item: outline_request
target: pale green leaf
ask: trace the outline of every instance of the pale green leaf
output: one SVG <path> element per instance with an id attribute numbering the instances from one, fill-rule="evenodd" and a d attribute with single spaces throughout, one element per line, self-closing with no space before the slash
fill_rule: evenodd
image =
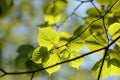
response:
<path id="1" fill-rule="evenodd" d="M 99 34 L 96 33 L 92 35 L 85 40 L 87 48 L 92 51 L 95 50 L 105 47 L 107 44 L 106 40 Z M 99 51 L 102 52 L 104 51 Z"/>
<path id="2" fill-rule="evenodd" d="M 61 32 L 60 35 L 60 39 L 58 43 L 59 46 L 65 45 L 68 41 L 70 37 L 71 36 L 64 32 Z"/>
<path id="3" fill-rule="evenodd" d="M 73 61 L 69 62 L 69 64 L 71 67 L 79 69 L 79 67 L 81 64 L 83 60 L 80 58 L 81 59 L 77 59 Z M 74 51 L 70 53 L 69 59 L 72 59 L 77 57 L 81 55 L 80 54 Z"/>
<path id="4" fill-rule="evenodd" d="M 92 69 L 92 74 L 96 77 L 97 77 L 100 71 L 100 67 L 102 62 L 102 60 L 101 60 L 97 62 Z M 108 64 L 106 60 L 105 60 L 102 70 L 101 74 L 101 78 L 107 77 L 109 73 Z"/>
<path id="5" fill-rule="evenodd" d="M 55 16 L 51 15 L 47 15 L 44 17 L 45 21 L 46 22 L 48 22 L 46 23 L 51 25 L 52 24 L 58 23 L 56 22 L 60 21 L 62 15 L 60 14 Z M 48 25 L 46 25 L 48 26 L 50 25 Z"/>
<path id="6" fill-rule="evenodd" d="M 119 76 L 120 74 L 120 57 L 119 59 L 120 55 L 118 51 L 120 51 L 120 50 L 116 50 L 119 49 L 118 46 L 113 50 L 109 50 L 108 53 L 108 54 L 103 65 L 102 71 L 101 74 L 101 78 L 104 78 L 108 76 Z M 100 72 L 101 62 L 102 64 L 102 59 L 100 60 L 96 63 L 92 69 L 92 71 L 93 75 L 97 77 L 99 72 Z"/>
<path id="7" fill-rule="evenodd" d="M 113 25 L 112 23 L 108 29 L 109 34 L 112 36 L 113 36 L 117 33 L 119 32 L 120 34 L 120 23 L 113 23 Z"/>
<path id="8" fill-rule="evenodd" d="M 42 59 L 43 59 L 46 54 L 47 56 L 47 48 L 45 47 L 40 47 L 36 48 L 32 54 L 32 60 L 36 63 L 42 63 Z"/>
<path id="9" fill-rule="evenodd" d="M 66 49 L 62 50 L 60 53 L 60 57 L 64 59 L 67 59 L 68 58 L 70 54 L 68 50 Z"/>
<path id="10" fill-rule="evenodd" d="M 43 28 L 39 29 L 38 38 L 38 42 L 40 46 L 44 46 L 48 48 L 48 50 L 49 50 L 58 43 L 59 39 L 59 35 L 58 32 L 50 27 L 46 27 L 48 28 Z"/>
<path id="11" fill-rule="evenodd" d="M 43 12 L 47 15 L 51 15 L 56 16 L 57 15 L 63 10 L 67 7 L 67 1 L 65 0 L 55 0 L 55 1 L 47 3 L 43 8 Z"/>
<path id="12" fill-rule="evenodd" d="M 72 40 L 68 45 L 67 44 L 68 48 L 74 51 L 77 51 L 83 48 L 84 44 L 84 40 L 80 39 L 82 38 L 79 38 Z"/>
<path id="13" fill-rule="evenodd" d="M 44 57 L 43 67 L 45 68 L 58 63 L 60 62 L 60 59 L 56 50 L 52 50 L 54 51 L 51 51 L 48 53 L 49 54 Z M 56 66 L 45 70 L 49 73 L 50 74 L 51 74 L 59 70 L 61 66 L 62 65 L 58 65 Z"/>
<path id="14" fill-rule="evenodd" d="M 112 23 L 108 29 L 109 34 L 112 36 L 112 40 L 113 40 L 120 36 L 120 23 L 113 23 L 113 25 Z M 116 43 L 116 44 L 120 46 L 120 38 Z"/>

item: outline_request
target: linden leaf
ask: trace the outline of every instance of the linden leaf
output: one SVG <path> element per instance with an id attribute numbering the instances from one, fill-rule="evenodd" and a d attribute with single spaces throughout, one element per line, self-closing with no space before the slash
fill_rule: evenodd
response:
<path id="1" fill-rule="evenodd" d="M 61 32 L 60 35 L 60 39 L 58 43 L 59 46 L 65 45 L 68 41 L 70 37 L 71 36 L 64 32 Z"/>
<path id="2" fill-rule="evenodd" d="M 51 28 L 52 27 L 46 27 L 48 28 L 43 28 L 39 29 L 38 38 L 38 42 L 40 46 L 44 46 L 48 48 L 49 51 L 54 45 L 55 47 L 55 44 L 57 44 L 59 40 L 59 36 L 58 32 Z"/>
<path id="3" fill-rule="evenodd" d="M 115 49 L 119 47 L 117 47 L 113 50 L 109 50 L 108 53 L 108 54 L 104 62 L 101 74 L 101 78 L 104 78 L 108 76 L 119 76 L 120 74 L 120 61 L 119 56 L 120 58 L 119 52 L 120 51 Z M 92 71 L 93 75 L 97 77 L 99 72 L 100 72 L 101 62 L 102 64 L 102 59 L 97 62 L 96 63 L 92 69 Z"/>
<path id="4" fill-rule="evenodd" d="M 60 53 L 60 57 L 64 59 L 67 59 L 68 58 L 70 54 L 68 50 L 66 49 L 62 50 Z"/>
<path id="5" fill-rule="evenodd" d="M 113 23 L 113 25 L 112 23 L 108 29 L 109 34 L 112 36 L 112 40 L 113 40 L 120 36 L 120 23 Z M 116 44 L 120 46 L 120 38 L 116 43 Z"/>
<path id="6" fill-rule="evenodd" d="M 56 50 L 52 50 L 54 51 L 49 51 L 51 52 L 47 54 L 49 55 L 46 55 L 44 59 L 43 66 L 45 68 L 58 63 L 60 62 L 60 59 L 58 55 Z M 45 70 L 50 74 L 51 74 L 59 70 L 61 66 L 62 65 L 58 65 L 51 68 Z"/>
<path id="7" fill-rule="evenodd" d="M 97 62 L 96 63 L 92 69 L 92 74 L 96 77 L 97 77 L 100 71 L 100 67 L 102 62 L 102 60 L 101 60 Z M 107 77 L 109 73 L 108 65 L 106 60 L 105 59 L 104 63 L 101 74 L 101 78 Z"/>
<path id="8" fill-rule="evenodd" d="M 60 14 L 55 16 L 51 15 L 45 15 L 44 19 L 45 17 L 45 22 L 49 22 L 47 23 L 51 25 L 52 23 L 52 25 L 59 21 L 60 21 L 62 15 Z"/>
<path id="9" fill-rule="evenodd" d="M 47 53 L 47 48 L 45 47 L 40 47 L 36 48 L 32 54 L 32 60 L 36 63 L 42 63 L 42 60 Z"/>
<path id="10" fill-rule="evenodd" d="M 79 59 L 69 62 L 69 64 L 71 67 L 79 69 L 79 67 L 81 64 L 83 60 L 82 59 Z M 72 59 L 77 57 L 81 55 L 74 51 L 70 53 L 72 54 L 69 55 L 69 59 Z"/>
<path id="11" fill-rule="evenodd" d="M 72 40 L 68 45 L 67 44 L 68 48 L 74 51 L 81 50 L 79 49 L 83 48 L 84 44 L 84 41 L 80 38 L 79 38 Z"/>
<path id="12" fill-rule="evenodd" d="M 87 48 L 92 51 L 95 50 L 105 47 L 107 44 L 106 40 L 99 34 L 96 33 L 92 35 L 85 40 Z M 104 51 L 99 51 L 102 52 Z"/>
<path id="13" fill-rule="evenodd" d="M 47 3 L 43 8 L 43 12 L 47 15 L 51 15 L 56 16 L 57 15 L 63 10 L 67 7 L 67 1 L 65 0 L 55 0 L 55 1 Z"/>

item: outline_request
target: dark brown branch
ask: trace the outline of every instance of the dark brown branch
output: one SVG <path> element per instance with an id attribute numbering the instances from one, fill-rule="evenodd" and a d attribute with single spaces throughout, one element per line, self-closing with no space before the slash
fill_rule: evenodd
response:
<path id="1" fill-rule="evenodd" d="M 100 78 L 104 64 L 106 56 L 107 56 L 108 48 L 110 47 L 106 47 L 105 52 L 103 57 L 101 66 L 100 67 L 98 75 L 97 80 L 100 80 Z"/>
<path id="2" fill-rule="evenodd" d="M 0 71 L 4 74 L 0 75 L 0 77 L 1 77 L 5 76 L 7 72 L 1 68 L 0 67 Z"/>
<path id="3" fill-rule="evenodd" d="M 119 38 L 117 38 L 112 42 L 105 48 L 105 52 L 103 57 L 102 62 L 98 75 L 97 80 L 100 80 L 100 78 L 102 71 L 105 60 L 105 58 L 106 58 L 109 47 L 118 40 L 120 39 L 120 36 L 117 37 Z"/>
<path id="4" fill-rule="evenodd" d="M 108 48 L 113 44 L 119 39 L 120 39 L 120 36 L 118 37 L 109 44 L 108 46 L 95 50 L 84 54 L 75 58 L 68 60 L 55 64 L 52 65 L 45 68 L 43 68 L 36 70 L 32 71 L 20 72 L 7 72 L 2 69 L 0 69 L 4 74 L 1 76 L 0 77 L 2 77 L 8 75 L 14 75 L 27 74 L 35 73 L 41 71 L 54 67 L 58 65 L 59 65 L 73 61 L 84 57 L 91 54 L 105 49 Z"/>

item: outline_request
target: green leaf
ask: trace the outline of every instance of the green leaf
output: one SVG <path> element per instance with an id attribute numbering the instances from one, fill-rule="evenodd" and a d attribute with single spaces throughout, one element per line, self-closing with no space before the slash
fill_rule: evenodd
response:
<path id="1" fill-rule="evenodd" d="M 95 8 L 91 8 L 87 10 L 87 14 L 90 16 L 96 17 L 100 17 L 100 15 L 96 9 Z M 94 14 L 94 15 L 93 16 L 93 14 Z"/>
<path id="2" fill-rule="evenodd" d="M 81 58 L 70 62 L 69 63 L 69 64 L 71 67 L 79 69 L 79 67 L 83 61 Z M 80 54 L 74 51 L 70 53 L 69 59 L 72 59 L 77 57 L 81 55 Z"/>
<path id="3" fill-rule="evenodd" d="M 42 64 L 37 64 L 35 63 L 31 60 L 27 60 L 25 64 L 26 64 L 27 71 L 28 69 L 29 71 L 32 70 L 36 70 L 44 67 L 42 67 Z"/>
<path id="4" fill-rule="evenodd" d="M 68 59 L 68 58 L 70 54 L 68 50 L 66 49 L 62 50 L 60 53 L 60 57 L 63 59 Z"/>
<path id="5" fill-rule="evenodd" d="M 115 45 L 114 50 L 109 50 L 109 55 L 111 59 L 115 59 L 114 58 L 120 61 L 120 46 L 116 46 Z"/>
<path id="6" fill-rule="evenodd" d="M 83 40 L 90 36 L 91 35 L 89 29 L 87 29 L 87 30 L 85 29 L 90 25 L 87 24 L 85 25 L 79 26 L 74 32 L 74 36 L 76 36 L 80 35 L 80 38 L 84 39 Z M 84 33 L 84 29 L 85 30 L 87 31 L 85 31 Z"/>
<path id="7" fill-rule="evenodd" d="M 95 33 L 89 37 L 85 40 L 87 48 L 92 51 L 95 50 L 105 47 L 107 44 L 106 40 L 99 34 L 97 33 Z M 102 52 L 104 51 L 99 51 Z"/>
<path id="8" fill-rule="evenodd" d="M 28 61 L 30 59 L 31 55 L 32 51 L 33 53 L 34 47 L 32 45 L 26 44 L 25 45 L 21 45 L 17 50 L 18 54 L 19 53 L 15 60 L 15 66 L 21 69 L 27 68 L 26 67 L 26 61 Z"/>
<path id="9" fill-rule="evenodd" d="M 68 48 L 74 51 L 81 50 L 79 49 L 83 48 L 84 44 L 84 40 L 80 39 L 82 38 L 78 38 L 73 40 L 67 45 L 68 47 Z"/>
<path id="10" fill-rule="evenodd" d="M 108 54 L 106 58 L 104 63 L 103 68 L 101 75 L 101 78 L 104 78 L 108 76 L 117 76 L 118 75 L 119 77 L 120 73 L 120 53 L 119 55 L 120 51 L 120 47 L 116 46 L 114 50 L 110 50 L 109 49 Z M 100 70 L 99 71 L 102 61 L 102 59 L 97 62 L 96 63 L 92 69 L 92 71 L 93 75 L 97 77 Z"/>
<path id="11" fill-rule="evenodd" d="M 50 24 L 45 27 L 49 27 L 53 25 L 59 21 L 60 21 L 60 20 L 62 16 L 62 14 L 60 14 L 55 16 L 51 15 L 47 15 L 44 17 L 45 21 L 46 23 L 47 21 L 47 24 Z"/>
<path id="12" fill-rule="evenodd" d="M 102 62 L 102 60 L 101 60 L 97 62 L 96 63 L 92 69 L 92 74 L 96 77 L 97 77 L 100 71 L 100 67 Z M 101 78 L 103 78 L 107 77 L 110 71 L 109 72 L 107 61 L 105 60 L 101 74 Z"/>
<path id="13" fill-rule="evenodd" d="M 61 61 L 58 55 L 58 54 L 57 50 L 52 50 L 54 51 L 51 51 L 48 53 L 49 54 L 44 57 L 43 67 L 45 68 L 58 63 Z M 59 70 L 61 66 L 62 65 L 58 65 L 56 66 L 45 70 L 49 73 L 50 74 L 51 74 Z"/>
<path id="14" fill-rule="evenodd" d="M 112 36 L 112 40 L 113 40 L 120 36 L 120 23 L 113 23 L 113 25 L 112 23 L 108 29 L 109 34 Z M 120 38 L 116 43 L 116 44 L 120 46 Z"/>
<path id="15" fill-rule="evenodd" d="M 110 63 L 114 66 L 119 67 L 120 69 L 120 61 L 114 58 L 112 59 L 111 59 Z"/>
<path id="16" fill-rule="evenodd" d="M 43 28 L 39 29 L 38 38 L 38 42 L 40 46 L 43 46 L 48 48 L 48 50 L 49 50 L 58 43 L 59 39 L 59 35 L 57 31 L 56 31 L 50 27 L 46 27 L 48 28 Z"/>
<path id="17" fill-rule="evenodd" d="M 60 39 L 58 43 L 59 46 L 65 45 L 68 41 L 70 37 L 71 36 L 64 32 L 61 32 L 60 35 Z"/>
<path id="18" fill-rule="evenodd" d="M 116 13 L 115 14 L 115 16 L 117 12 L 119 15 L 120 9 L 120 1 L 118 0 L 117 2 L 112 9 L 112 12 Z M 111 5 L 112 4 L 116 1 L 112 0 L 112 1 Z"/>
<path id="19" fill-rule="evenodd" d="M 47 48 L 45 47 L 39 47 L 37 48 L 36 48 L 32 54 L 32 60 L 36 63 L 42 63 L 42 61 L 45 55 L 47 55 Z"/>
<path id="20" fill-rule="evenodd" d="M 95 0 L 102 5 L 107 5 L 111 3 L 112 2 L 114 2 L 114 0 Z"/>
<path id="21" fill-rule="evenodd" d="M 13 5 L 13 0 L 1 0 L 0 3 L 0 17 L 2 17 L 6 15 L 10 12 L 12 11 Z"/>
<path id="22" fill-rule="evenodd" d="M 43 7 L 43 12 L 47 15 L 52 15 L 56 16 L 57 15 L 63 10 L 67 7 L 67 1 L 65 0 L 56 0 L 52 2 L 50 2 Z"/>

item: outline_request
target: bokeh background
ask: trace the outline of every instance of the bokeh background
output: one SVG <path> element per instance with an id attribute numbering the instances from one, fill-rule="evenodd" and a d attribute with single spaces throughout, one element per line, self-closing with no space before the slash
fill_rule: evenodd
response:
<path id="1" fill-rule="evenodd" d="M 21 71 L 25 71 L 29 69 L 26 69 L 23 64 L 25 60 L 27 60 L 26 56 L 23 54 L 25 57 L 22 59 L 18 60 L 20 56 L 18 55 L 22 52 L 19 51 L 23 49 L 24 53 L 28 53 L 27 50 L 31 51 L 38 46 L 37 39 L 38 29 L 38 25 L 42 24 L 44 21 L 44 15 L 42 7 L 45 3 L 45 0 L 13 0 L 14 2 L 14 7 L 10 13 L 8 15 L 1 18 L 0 19 L 0 67 L 9 72 Z M 80 69 L 79 70 L 72 68 L 66 64 L 63 64 L 60 70 L 56 72 L 51 75 L 44 71 L 36 73 L 33 80 L 95 80 L 90 71 L 93 66 L 102 56 L 102 54 L 93 54 L 84 58 L 84 61 L 80 67 Z M 72 34 L 74 30 L 78 28 L 78 26 L 84 24 L 84 22 L 83 18 L 87 16 L 86 11 L 93 6 L 91 3 L 84 3 L 83 5 L 79 7 L 77 11 L 75 11 L 76 15 L 74 15 L 70 16 L 70 18 L 66 20 L 66 27 L 60 27 L 59 31 L 64 31 L 70 33 L 68 34 Z M 68 0 L 68 5 L 64 12 L 66 15 L 64 16 L 68 16 L 71 15 L 74 10 L 79 3 L 77 0 Z M 8 75 L 1 78 L 0 79 L 1 80 L 30 80 L 30 75 L 26 74 L 24 75 L 16 75 L 10 76 Z M 105 79 L 102 80 L 120 80 L 120 78 L 118 77 L 109 77 Z M 80 52 L 81 54 L 87 52 L 88 52 L 88 50 L 85 46 Z M 99 7 L 99 5 L 98 3 L 94 1 L 97 7 Z M 27 68 L 28 68 L 33 65 L 28 64 Z M 24 46 L 24 48 L 20 48 L 20 46 Z M 1 72 L 0 72 L 1 75 L 3 73 Z"/>

